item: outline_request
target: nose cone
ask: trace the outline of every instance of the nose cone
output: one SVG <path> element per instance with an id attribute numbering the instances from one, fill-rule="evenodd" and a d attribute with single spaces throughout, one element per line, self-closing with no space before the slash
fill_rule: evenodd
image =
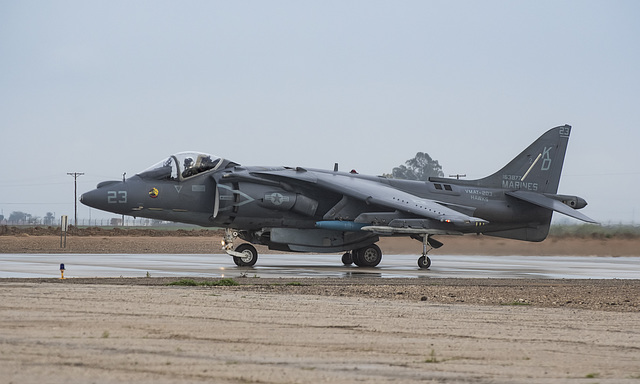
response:
<path id="1" fill-rule="evenodd" d="M 98 189 L 94 189 L 81 195 L 80 198 L 81 203 L 90 207 L 101 209 L 104 209 L 100 205 L 102 203 L 106 203 L 106 194 L 102 191 Z"/>
<path id="2" fill-rule="evenodd" d="M 122 210 L 122 206 L 126 201 L 127 192 L 122 188 L 117 187 L 120 182 L 110 181 L 112 182 L 103 182 L 99 184 L 96 189 L 83 193 L 80 197 L 80 202 L 85 205 L 94 208 L 110 212 L 118 213 Z"/>

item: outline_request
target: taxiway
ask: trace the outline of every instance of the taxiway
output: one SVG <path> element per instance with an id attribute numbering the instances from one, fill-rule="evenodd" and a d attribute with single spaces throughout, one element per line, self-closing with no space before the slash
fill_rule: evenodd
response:
<path id="1" fill-rule="evenodd" d="M 0 278 L 60 277 L 59 264 L 65 264 L 65 277 L 166 277 L 175 276 L 228 277 L 249 276 L 277 278 L 284 277 L 355 278 L 361 277 L 400 278 L 530 278 L 563 279 L 640 279 L 640 257 L 528 256 L 477 256 L 445 255 L 431 256 L 433 263 L 429 270 L 420 270 L 416 264 L 417 255 L 386 255 L 377 268 L 363 268 L 341 265 L 340 255 L 262 255 L 255 267 L 237 267 L 229 256 L 222 254 L 207 255 L 199 254 L 0 254 Z"/>

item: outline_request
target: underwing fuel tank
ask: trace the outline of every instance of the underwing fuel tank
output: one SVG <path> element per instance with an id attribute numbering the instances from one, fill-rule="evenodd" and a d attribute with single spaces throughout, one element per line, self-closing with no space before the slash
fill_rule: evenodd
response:
<path id="1" fill-rule="evenodd" d="M 337 221 L 320 221 L 316 222 L 316 228 L 332 230 L 341 231 L 358 231 L 368 224 L 362 223 L 358 223 L 351 221 L 341 221 L 335 220 Z"/>

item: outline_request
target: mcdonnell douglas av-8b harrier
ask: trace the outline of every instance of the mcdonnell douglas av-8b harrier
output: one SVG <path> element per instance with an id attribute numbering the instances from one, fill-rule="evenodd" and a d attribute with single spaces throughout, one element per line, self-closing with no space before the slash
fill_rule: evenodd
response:
<path id="1" fill-rule="evenodd" d="M 253 266 L 259 257 L 253 244 L 267 245 L 270 249 L 292 252 L 343 253 L 342 262 L 363 267 L 376 267 L 382 259 L 382 251 L 376 244 L 381 236 L 407 236 L 422 242 L 422 254 L 417 261 L 420 268 L 429 268 L 431 261 L 426 252 L 443 244 L 431 236 L 473 233 L 536 242 L 547 238 L 553 211 L 588 222 L 595 222 L 577 210 L 586 206 L 586 200 L 576 196 L 557 194 L 558 187 L 571 127 L 566 125 L 549 130 L 495 174 L 476 180 L 462 180 L 433 177 L 426 182 L 394 179 L 338 171 L 337 164 L 333 170 L 290 167 L 244 166 L 229 160 L 203 153 L 182 152 L 171 156 L 125 181 L 106 181 L 81 196 L 81 202 L 95 208 L 119 214 L 227 229 L 222 246 L 238 266 Z M 234 248 L 233 243 L 237 236 L 246 241 Z"/>

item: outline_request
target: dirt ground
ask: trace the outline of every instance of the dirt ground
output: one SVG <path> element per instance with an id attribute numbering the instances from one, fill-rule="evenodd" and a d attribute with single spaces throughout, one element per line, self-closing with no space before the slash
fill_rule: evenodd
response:
<path id="1" fill-rule="evenodd" d="M 199 383 L 304 383 L 327 382 L 354 383 L 636 383 L 640 382 L 640 333 L 638 312 L 615 312 L 566 308 L 541 308 L 531 305 L 510 305 L 444 304 L 431 302 L 431 296 L 443 293 L 424 286 L 426 300 L 408 300 L 402 295 L 380 298 L 367 294 L 367 285 L 360 286 L 360 294 L 328 295 L 295 293 L 299 286 L 289 284 L 287 289 L 244 286 L 236 287 L 184 287 L 128 284 L 36 282 L 24 280 L 0 283 L 0 372 L 5 383 Z"/>
<path id="2" fill-rule="evenodd" d="M 129 254 L 149 253 L 182 254 L 188 253 L 197 254 L 221 253 L 221 245 L 222 233 L 211 232 L 204 235 L 194 236 L 143 236 L 139 234 L 120 236 L 107 233 L 84 236 L 69 235 L 66 239 L 66 247 L 61 248 L 61 237 L 57 235 L 31 235 L 24 233 L 12 235 L 0 235 L 0 253 L 120 253 Z M 561 238 L 551 238 L 539 243 L 534 243 L 483 236 L 443 236 L 436 238 L 445 244 L 442 248 L 430 251 L 434 254 L 463 255 L 507 255 L 558 256 L 569 255 L 592 256 L 640 256 L 640 238 Z M 402 237 L 395 238 L 383 237 L 378 244 L 385 254 L 420 254 L 422 250 L 422 242 Z M 267 248 L 258 246 L 259 253 L 271 253 Z"/>
<path id="3" fill-rule="evenodd" d="M 640 280 L 443 279 L 278 279 L 238 278 L 239 286 L 187 287 L 166 285 L 179 278 L 110 278 L 104 279 L 0 279 L 0 375 L 2 383 L 112 383 L 119 382 L 159 383 L 204 382 L 227 383 L 390 382 L 473 383 L 640 383 Z M 59 236 L 24 234 L 0 235 L 0 253 L 218 253 L 219 236 L 113 236 L 105 234 L 67 237 L 67 249 L 59 248 Z M 549 240 L 534 244 L 482 237 L 441 237 L 446 246 L 433 252 L 445 254 L 594 255 L 638 256 L 639 241 L 630 239 Z M 379 244 L 386 253 L 420 253 L 421 243 L 405 239 L 385 239 Z"/>

